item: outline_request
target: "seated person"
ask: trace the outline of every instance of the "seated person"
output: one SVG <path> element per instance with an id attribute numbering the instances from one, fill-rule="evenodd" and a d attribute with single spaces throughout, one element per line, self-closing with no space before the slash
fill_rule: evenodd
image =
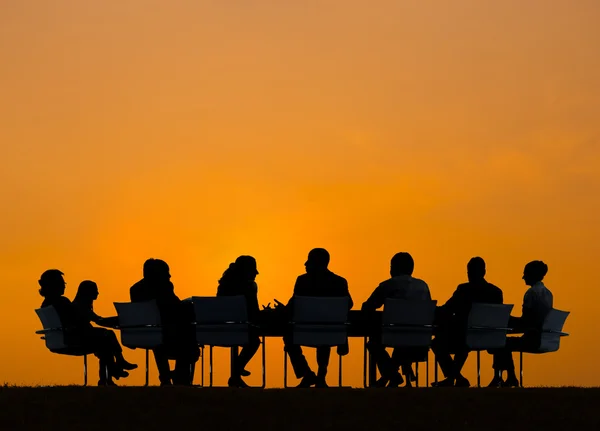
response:
<path id="1" fill-rule="evenodd" d="M 390 298 L 410 300 L 431 300 L 429 286 L 422 280 L 411 276 L 414 270 L 414 261 L 411 255 L 405 252 L 400 252 L 393 256 L 390 263 L 390 274 L 391 278 L 379 284 L 368 299 L 363 304 L 361 310 L 366 311 L 374 311 L 383 306 L 386 299 Z M 411 351 L 407 349 L 395 349 L 392 359 L 381 342 L 381 332 L 371 335 L 367 346 L 372 356 L 373 361 L 377 366 L 382 377 L 374 385 L 380 387 L 397 387 L 405 381 L 398 372 L 398 366 L 402 365 L 403 371 L 407 379 L 407 386 L 409 386 L 412 375 L 411 362 L 409 358 Z"/>
<path id="2" fill-rule="evenodd" d="M 485 262 L 481 257 L 474 257 L 467 263 L 467 272 L 468 282 L 459 285 L 449 300 L 442 306 L 438 307 L 436 319 L 439 326 L 432 344 L 432 349 L 443 373 L 446 378 L 432 386 L 449 386 L 468 387 L 471 383 L 460 373 L 467 359 L 469 351 L 465 344 L 465 340 L 469 314 L 473 303 L 503 304 L 503 295 L 501 289 L 485 280 L 486 269 Z M 497 386 L 497 381 L 493 380 L 490 386 Z M 451 356 L 453 351 L 455 355 L 453 360 Z"/>
<path id="3" fill-rule="evenodd" d="M 239 256 L 234 263 L 231 263 L 219 281 L 217 296 L 245 296 L 248 316 L 248 321 L 252 323 L 256 321 L 258 315 L 259 309 L 257 293 L 258 288 L 255 279 L 258 274 L 256 260 L 251 256 Z M 244 346 L 232 365 L 232 374 L 228 381 L 228 386 L 233 387 L 249 387 L 240 377 L 251 375 L 245 368 L 257 351 L 260 345 L 260 339 L 251 329 L 248 344 Z"/>
<path id="4" fill-rule="evenodd" d="M 195 364 L 201 355 L 197 344 L 194 324 L 195 318 L 192 304 L 182 302 L 175 293 L 168 264 L 161 259 L 149 259 L 144 263 L 143 272 L 143 279 L 139 281 L 130 288 L 130 294 L 131 302 L 142 302 L 155 300 L 160 313 L 164 339 L 164 345 L 153 349 L 161 386 L 167 386 L 172 384 L 183 385 L 191 385 L 193 380 L 193 372 Z M 171 372 L 169 364 L 169 358 L 175 358 L 176 362 L 175 371 Z"/>
<path id="5" fill-rule="evenodd" d="M 309 252 L 307 261 L 305 263 L 306 273 L 297 278 L 292 297 L 287 304 L 286 308 L 291 315 L 294 297 L 298 296 L 321 297 L 349 297 L 349 308 L 352 308 L 353 302 L 350 295 L 346 279 L 335 274 L 328 269 L 330 258 L 328 251 L 322 248 L 315 248 Z M 321 346 L 316 348 L 318 369 L 317 375 L 311 370 L 300 346 L 293 344 L 291 337 L 287 335 L 284 339 L 284 347 L 288 354 L 296 377 L 302 380 L 298 387 L 327 387 L 326 378 L 331 350 L 331 346 Z"/>
<path id="6" fill-rule="evenodd" d="M 532 261 L 525 265 L 523 279 L 529 288 L 524 295 L 521 317 L 510 317 L 509 326 L 524 334 L 520 337 L 507 337 L 506 348 L 495 351 L 493 366 L 495 373 L 501 376 L 502 371 L 507 370 L 507 379 L 500 384 L 504 387 L 519 387 L 519 382 L 516 375 L 512 355 L 512 351 L 535 351 L 540 347 L 542 326 L 547 315 L 553 307 L 553 296 L 551 292 L 542 281 L 548 271 L 548 267 L 543 261 Z"/>
<path id="7" fill-rule="evenodd" d="M 94 281 L 86 280 L 81 282 L 79 286 L 75 297 L 72 302 L 77 309 L 83 319 L 87 320 L 88 322 L 92 322 L 100 326 L 114 328 L 118 325 L 118 317 L 113 317 L 105 318 L 96 314 L 93 307 L 93 303 L 98 297 L 99 293 L 97 285 Z"/>
<path id="8" fill-rule="evenodd" d="M 135 369 L 137 365 L 131 364 L 124 359 L 121 347 L 113 331 L 102 328 L 92 327 L 89 320 L 80 313 L 78 309 L 64 294 L 66 285 L 62 272 L 56 269 L 51 269 L 44 272 L 38 282 L 41 288 L 39 292 L 44 299 L 41 307 L 53 306 L 58 313 L 62 326 L 66 331 L 66 344 L 73 347 L 90 348 L 99 359 L 100 365 L 98 386 L 115 385 L 113 378 L 128 377 L 127 370 Z"/>

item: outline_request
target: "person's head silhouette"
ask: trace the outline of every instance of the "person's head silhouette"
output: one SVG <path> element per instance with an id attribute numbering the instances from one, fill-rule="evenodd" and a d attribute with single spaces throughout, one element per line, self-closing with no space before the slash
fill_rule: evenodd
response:
<path id="1" fill-rule="evenodd" d="M 309 252 L 307 260 L 305 263 L 306 273 L 314 273 L 323 272 L 327 270 L 330 259 L 330 256 L 327 250 L 323 248 L 314 248 Z"/>
<path id="2" fill-rule="evenodd" d="M 64 274 L 58 269 L 49 269 L 43 273 L 38 281 L 40 288 L 39 292 L 41 296 L 47 298 L 54 297 L 58 297 L 64 294 L 66 285 L 66 283 L 63 277 Z"/>
<path id="3" fill-rule="evenodd" d="M 485 276 L 486 272 L 486 268 L 485 261 L 480 257 L 474 257 L 467 263 L 467 273 L 469 282 L 474 282 L 483 280 Z"/>
<path id="4" fill-rule="evenodd" d="M 412 257 L 409 253 L 405 252 L 399 252 L 392 257 L 390 264 L 390 275 L 393 277 L 404 275 L 412 276 L 414 269 L 414 261 Z"/>
<path id="5" fill-rule="evenodd" d="M 80 283 L 76 295 L 74 299 L 91 303 L 98 298 L 99 293 L 97 285 L 94 281 L 89 280 L 85 280 Z"/>
<path id="6" fill-rule="evenodd" d="M 168 265 L 165 261 L 158 259 L 151 258 L 146 260 L 143 267 L 143 277 L 148 280 L 160 282 L 167 282 L 171 279 L 170 270 Z"/>
<path id="7" fill-rule="evenodd" d="M 235 272 L 239 278 L 245 280 L 254 281 L 256 277 L 259 273 L 257 269 L 257 263 L 254 257 L 247 255 L 243 255 L 238 257 L 234 263 Z"/>
<path id="8" fill-rule="evenodd" d="M 532 286 L 537 283 L 542 281 L 548 271 L 548 266 L 542 261 L 535 260 L 527 263 L 524 269 L 523 279 L 528 286 Z"/>

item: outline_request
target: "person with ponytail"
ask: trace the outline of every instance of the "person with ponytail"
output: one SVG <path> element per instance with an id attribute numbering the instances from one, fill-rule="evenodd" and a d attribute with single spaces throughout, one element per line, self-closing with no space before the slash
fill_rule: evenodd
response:
<path id="1" fill-rule="evenodd" d="M 258 273 L 256 260 L 253 256 L 242 255 L 237 258 L 234 263 L 231 263 L 218 282 L 217 296 L 243 296 L 246 298 L 247 312 L 249 322 L 255 322 L 258 316 L 259 308 L 257 293 L 258 288 L 255 280 Z M 240 353 L 237 357 L 232 367 L 232 373 L 228 381 L 228 386 L 233 387 L 249 387 L 243 380 L 241 376 L 247 376 L 251 373 L 244 369 L 257 351 L 260 345 L 260 341 L 259 337 L 251 332 L 249 336 L 249 343 L 243 347 Z"/>

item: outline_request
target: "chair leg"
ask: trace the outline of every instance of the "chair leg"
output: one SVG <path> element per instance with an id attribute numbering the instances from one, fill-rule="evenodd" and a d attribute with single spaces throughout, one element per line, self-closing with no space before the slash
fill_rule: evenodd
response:
<path id="1" fill-rule="evenodd" d="M 87 364 L 87 355 L 83 355 L 84 365 L 84 386 L 86 386 L 88 385 L 88 381 L 87 370 L 88 369 Z"/>
<path id="2" fill-rule="evenodd" d="M 265 389 L 266 385 L 266 340 L 264 336 L 262 338 L 262 384 L 261 388 Z"/>
<path id="3" fill-rule="evenodd" d="M 284 388 L 288 388 L 287 381 L 287 369 L 288 355 L 287 351 L 284 350 Z"/>
<path id="4" fill-rule="evenodd" d="M 429 361 L 428 359 L 429 355 L 429 351 L 427 351 L 426 358 L 426 387 L 429 387 Z"/>
<path id="5" fill-rule="evenodd" d="M 149 386 L 149 349 L 145 349 L 145 385 L 143 386 Z"/>
<path id="6" fill-rule="evenodd" d="M 520 383 L 519 381 L 520 387 L 523 387 L 523 352 L 519 352 L 520 356 L 520 363 L 519 367 L 520 375 Z"/>
<path id="7" fill-rule="evenodd" d="M 209 346 L 209 387 L 212 387 L 213 385 L 213 346 Z"/>
<path id="8" fill-rule="evenodd" d="M 342 387 L 342 357 L 341 355 L 337 355 L 339 356 L 339 374 L 338 378 L 339 382 L 338 386 L 341 387 Z"/>
<path id="9" fill-rule="evenodd" d="M 368 387 L 367 382 L 367 363 L 368 359 L 367 350 L 367 337 L 364 337 L 364 342 L 363 363 L 363 387 L 366 388 Z"/>
<path id="10" fill-rule="evenodd" d="M 480 352 L 481 351 L 477 350 L 477 387 L 479 388 L 481 387 L 480 382 Z"/>
<path id="11" fill-rule="evenodd" d="M 204 349 L 205 350 L 204 346 L 202 346 L 200 351 L 201 353 L 201 387 L 204 387 L 205 382 L 204 378 L 205 370 L 204 359 L 205 353 Z"/>
<path id="12" fill-rule="evenodd" d="M 416 383 L 415 381 L 416 387 L 419 387 L 419 363 L 418 360 L 415 364 L 415 373 Z M 410 379 L 410 376 L 409 377 Z"/>
<path id="13" fill-rule="evenodd" d="M 434 359 L 434 383 L 437 384 L 438 382 L 438 363 L 437 359 Z"/>

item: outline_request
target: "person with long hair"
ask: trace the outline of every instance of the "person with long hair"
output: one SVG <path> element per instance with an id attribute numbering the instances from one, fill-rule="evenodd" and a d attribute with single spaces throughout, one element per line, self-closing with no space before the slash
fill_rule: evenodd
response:
<path id="1" fill-rule="evenodd" d="M 217 296 L 236 296 L 240 295 L 246 298 L 247 311 L 249 323 L 256 321 L 259 311 L 259 307 L 257 295 L 258 286 L 255 280 L 258 273 L 256 260 L 252 256 L 242 255 L 237 258 L 235 262 L 231 263 L 218 282 Z M 251 374 L 245 368 L 257 351 L 260 345 L 260 340 L 258 336 L 251 331 L 248 344 L 244 346 L 232 365 L 232 373 L 228 381 L 228 386 L 233 387 L 249 387 L 243 380 L 241 376 L 247 376 Z"/>
<path id="2" fill-rule="evenodd" d="M 113 331 L 92 326 L 89 319 L 83 316 L 78 309 L 68 298 L 64 296 L 66 285 L 62 271 L 55 269 L 51 269 L 44 272 L 38 281 L 40 287 L 39 293 L 44 299 L 41 307 L 53 306 L 56 310 L 61 321 L 62 327 L 66 329 L 67 346 L 92 348 L 100 363 L 99 386 L 115 385 L 113 378 L 118 379 L 129 375 L 127 370 L 137 369 L 137 365 L 127 362 L 123 357 L 121 347 Z"/>

